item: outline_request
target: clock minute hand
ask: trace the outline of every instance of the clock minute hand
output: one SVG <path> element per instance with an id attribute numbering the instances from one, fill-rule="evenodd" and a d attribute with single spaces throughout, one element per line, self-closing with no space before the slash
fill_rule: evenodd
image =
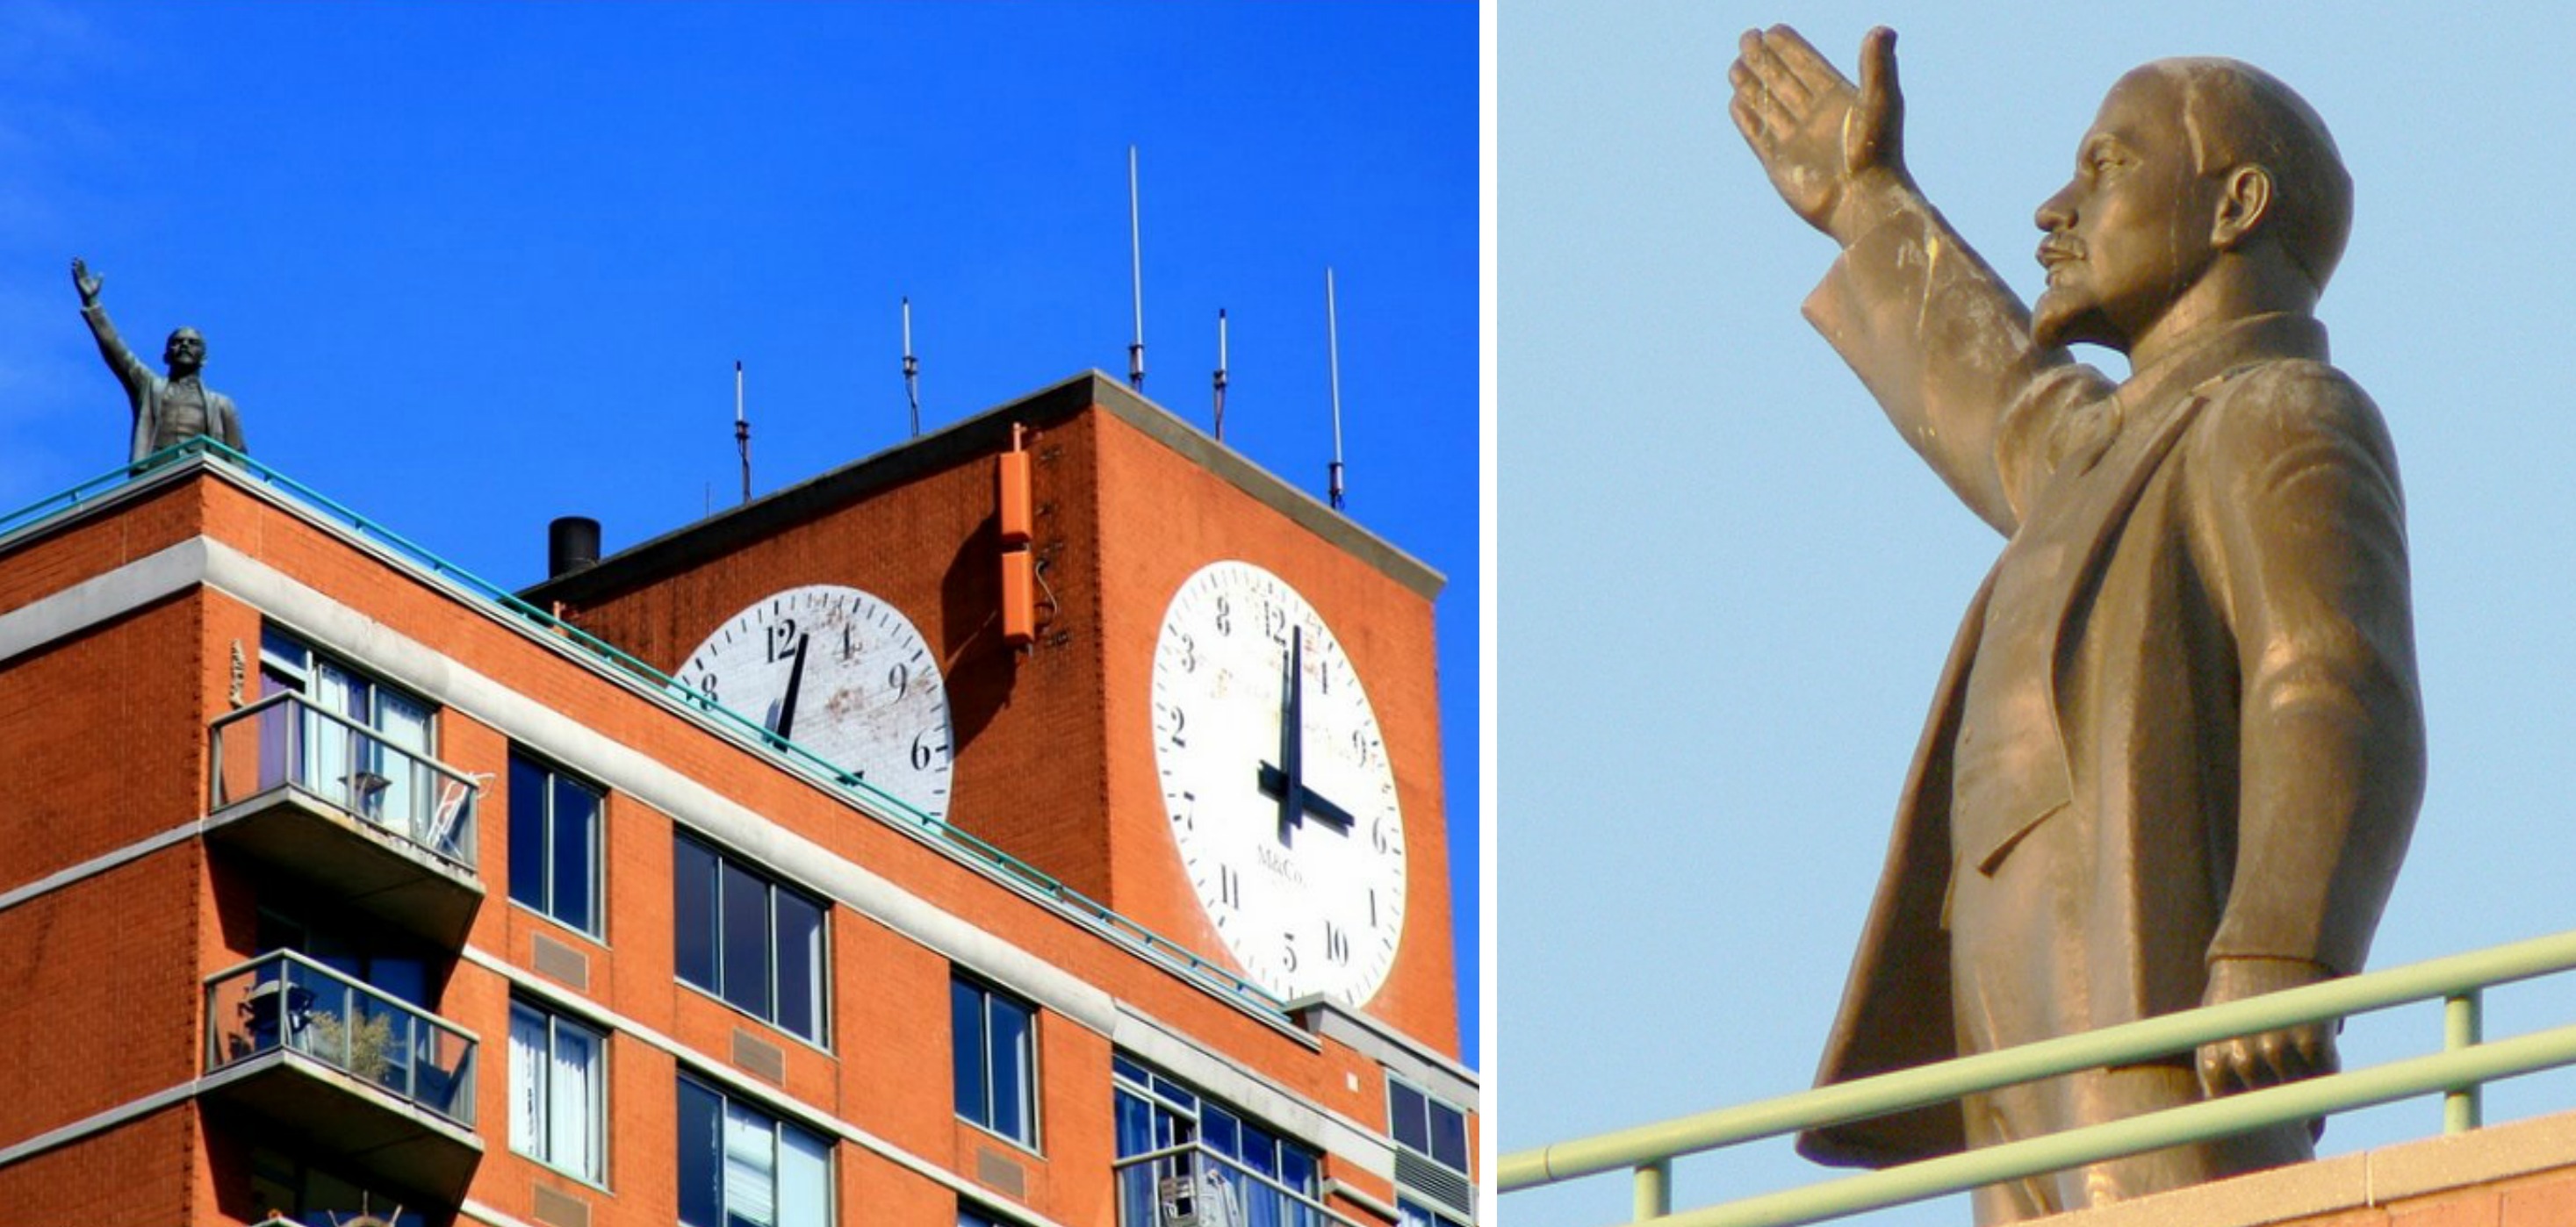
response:
<path id="1" fill-rule="evenodd" d="M 781 741 L 790 738 L 801 686 L 801 678 L 806 660 L 810 634 L 799 635 L 787 685 L 781 697 L 773 706 L 772 730 Z"/>

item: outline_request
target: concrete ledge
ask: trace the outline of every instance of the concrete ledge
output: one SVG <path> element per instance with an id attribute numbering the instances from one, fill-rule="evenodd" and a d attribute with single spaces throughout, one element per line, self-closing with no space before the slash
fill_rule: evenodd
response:
<path id="1" fill-rule="evenodd" d="M 2549 1216 L 2561 1206 L 2576 1206 L 2576 1113 L 2564 1113 L 2452 1135 L 2439 1136 L 2260 1173 L 2091 1210 L 2072 1212 L 2046 1220 L 2062 1227 L 2254 1227 L 2310 1223 L 2318 1227 L 2377 1227 L 2381 1225 L 2476 1223 L 2509 1227 L 2576 1220 L 2509 1213 L 2517 1209 Z M 2503 1190 L 2491 1186 L 2555 1171 L 2566 1173 L 2568 1185 L 2542 1181 Z"/>

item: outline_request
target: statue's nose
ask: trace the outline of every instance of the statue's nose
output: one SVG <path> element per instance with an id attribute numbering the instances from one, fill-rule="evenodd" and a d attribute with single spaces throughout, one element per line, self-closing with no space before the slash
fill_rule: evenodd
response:
<path id="1" fill-rule="evenodd" d="M 2074 185 L 2070 183 L 2042 203 L 2035 212 L 2034 221 L 2039 229 L 2052 233 L 2069 228 L 2073 225 L 2076 216 L 2073 198 Z"/>

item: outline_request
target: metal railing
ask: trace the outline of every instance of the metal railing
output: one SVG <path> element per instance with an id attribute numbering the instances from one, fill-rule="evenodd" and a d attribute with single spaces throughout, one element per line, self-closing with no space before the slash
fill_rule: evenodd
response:
<path id="1" fill-rule="evenodd" d="M 2576 1063 L 2576 1024 L 2498 1041 L 2482 1042 L 2480 1016 L 2484 988 L 2576 968 L 2576 930 L 2235 1002 L 2187 1011 L 1509 1154 L 1497 1164 L 1498 1188 L 1504 1194 L 1623 1169 L 1633 1172 L 1635 1219 L 1667 1227 L 1792 1227 L 2116 1158 L 2427 1094 L 2443 1094 L 2446 1132 L 2476 1128 L 2480 1119 L 2479 1087 L 2488 1081 Z M 1669 1204 L 1672 1161 L 1681 1156 L 1937 1103 L 2026 1081 L 2110 1065 L 2138 1063 L 2220 1040 L 2438 998 L 2444 1000 L 2446 1051 L 1676 1214 Z"/>
<path id="2" fill-rule="evenodd" d="M 1118 1227 L 1157 1227 L 1164 1220 L 1158 1215 L 1166 1197 L 1175 1194 L 1193 1199 L 1197 1212 L 1195 1221 L 1205 1227 L 1366 1227 L 1327 1208 L 1321 1201 L 1195 1141 L 1118 1159 L 1113 1165 L 1119 1200 Z"/>
<path id="3" fill-rule="evenodd" d="M 269 696 L 211 722 L 210 813 L 238 800 L 290 787 L 315 797 L 470 872 L 476 867 L 476 812 L 481 790 L 477 778 L 391 743 L 379 732 L 312 703 L 300 694 L 289 692 Z"/>
<path id="4" fill-rule="evenodd" d="M 470 1128 L 475 1118 L 473 1072 L 476 1038 L 418 1008 L 296 953 L 281 949 L 207 979 L 207 1072 L 283 1048 L 379 1087 L 391 1095 Z"/>
<path id="5" fill-rule="evenodd" d="M 1060 904 L 1099 927 L 1107 935 L 1187 979 L 1276 1015 L 1285 1015 L 1285 999 L 1120 914 L 1026 862 L 883 791 L 797 742 L 777 737 L 763 722 L 726 708 L 631 655 L 455 565 L 366 516 L 210 437 L 199 435 L 0 516 L 0 549 L 55 516 L 75 511 L 135 479 L 197 457 L 284 492 L 407 561 L 650 686 L 674 702 L 699 712 L 732 729 L 749 744 L 803 765 L 881 814 L 908 822 L 1029 891 Z"/>

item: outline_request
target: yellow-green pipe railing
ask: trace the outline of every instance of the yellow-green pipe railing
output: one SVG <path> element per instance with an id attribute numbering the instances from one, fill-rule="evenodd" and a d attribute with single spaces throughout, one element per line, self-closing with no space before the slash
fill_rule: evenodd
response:
<path id="1" fill-rule="evenodd" d="M 2576 1024 L 2493 1043 L 2481 1043 L 2480 993 L 2491 986 L 2576 968 L 2576 931 L 2517 942 L 2222 1005 L 2197 1009 L 1503 1155 L 1497 1168 L 1499 1189 L 1508 1193 L 1621 1169 L 1635 1172 L 1635 1221 L 1662 1227 L 1783 1227 L 1960 1192 L 1993 1183 L 2424 1094 L 2443 1093 L 2446 1132 L 2479 1125 L 2479 1083 L 2576 1063 Z M 2220 1040 L 2435 998 L 2445 1000 L 2445 1052 L 2325 1077 L 1678 1214 L 1669 1209 L 1670 1163 L 1688 1154 L 1957 1099 L 1962 1095 L 2101 1066 L 2136 1063 Z"/>

